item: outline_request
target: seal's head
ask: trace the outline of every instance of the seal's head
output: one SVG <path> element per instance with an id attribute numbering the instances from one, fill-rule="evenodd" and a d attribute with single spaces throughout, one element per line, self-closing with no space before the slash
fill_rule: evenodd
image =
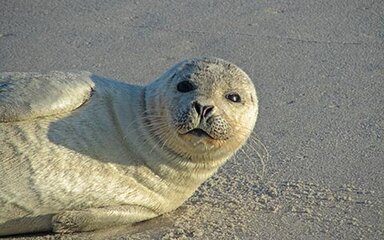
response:
<path id="1" fill-rule="evenodd" d="M 258 103 L 254 86 L 247 74 L 235 65 L 217 58 L 204 58 L 183 61 L 170 69 L 159 79 L 146 87 L 146 102 L 147 124 L 151 132 L 158 136 L 159 146 L 165 147 L 176 153 L 185 157 L 192 161 L 223 160 L 229 157 L 244 144 L 251 133 L 257 117 L 258 109 Z"/>

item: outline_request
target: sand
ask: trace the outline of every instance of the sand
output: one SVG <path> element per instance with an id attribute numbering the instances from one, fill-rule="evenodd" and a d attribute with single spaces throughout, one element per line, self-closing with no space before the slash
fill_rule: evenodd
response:
<path id="1" fill-rule="evenodd" d="M 384 2 L 379 0 L 303 1 L 228 1 L 126 1 L 120 0 L 102 1 L 84 0 L 68 1 L 46 0 L 34 1 L 2 0 L 0 4 L 0 71 L 13 71 L 84 70 L 128 82 L 142 84 L 152 81 L 171 65 L 183 59 L 195 56 L 215 56 L 231 61 L 243 68 L 252 78 L 258 90 L 260 106 L 259 117 L 252 141 L 200 188 L 192 198 L 176 211 L 134 227 L 119 227 L 98 232 L 58 236 L 47 234 L 22 236 L 18 239 L 384 239 L 383 201 L 384 185 Z M 258 140 L 266 146 L 267 153 Z"/>

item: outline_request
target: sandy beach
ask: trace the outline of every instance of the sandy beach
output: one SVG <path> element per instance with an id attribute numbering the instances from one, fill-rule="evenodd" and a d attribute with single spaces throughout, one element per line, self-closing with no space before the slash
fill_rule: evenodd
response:
<path id="1" fill-rule="evenodd" d="M 123 226 L 96 232 L 66 235 L 38 234 L 4 239 L 238 239 L 384 239 L 384 2 L 379 0 L 303 1 L 249 1 L 150 1 L 42 0 L 36 1 L 2 0 L 0 4 L 0 71 L 27 71 L 34 72 L 84 70 L 129 83 L 144 84 L 153 81 L 164 71 L 178 61 L 195 56 L 214 56 L 233 62 L 247 72 L 257 88 L 260 106 L 257 124 L 249 143 L 211 178 L 178 210 L 133 227 Z"/>

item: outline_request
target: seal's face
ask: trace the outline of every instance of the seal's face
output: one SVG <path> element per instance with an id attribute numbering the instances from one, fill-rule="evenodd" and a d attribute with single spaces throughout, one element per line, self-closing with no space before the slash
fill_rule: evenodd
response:
<path id="1" fill-rule="evenodd" d="M 170 137 L 167 138 L 165 144 L 174 150 L 192 157 L 197 155 L 204 156 L 226 156 L 230 153 L 234 153 L 248 138 L 254 126 L 257 115 L 257 101 L 255 89 L 249 77 L 240 69 L 234 65 L 219 59 L 206 58 L 186 61 L 174 67 L 169 73 L 166 90 L 158 100 L 162 106 L 168 106 L 157 113 L 166 122 L 164 125 Z"/>

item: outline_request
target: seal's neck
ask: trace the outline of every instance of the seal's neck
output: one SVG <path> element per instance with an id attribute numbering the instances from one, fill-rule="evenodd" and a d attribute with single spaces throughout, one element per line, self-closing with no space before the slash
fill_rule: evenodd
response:
<path id="1" fill-rule="evenodd" d="M 212 159 L 207 156 L 201 155 L 201 159 L 195 159 L 191 156 L 189 157 L 177 152 L 168 147 L 167 142 L 169 139 L 162 137 L 162 131 L 158 132 L 156 128 L 153 128 L 153 121 L 156 121 L 156 117 L 161 117 L 159 111 L 164 108 L 164 103 L 161 102 L 153 92 L 148 96 L 147 88 L 141 88 L 119 93 L 119 99 L 113 108 L 117 108 L 114 113 L 116 123 L 123 135 L 129 137 L 124 139 L 124 143 L 130 158 L 128 162 L 133 163 L 126 167 L 126 171 L 133 171 L 136 180 L 157 194 L 160 193 L 163 199 L 172 197 L 174 205 L 170 205 L 164 204 L 162 211 L 167 211 L 176 207 L 190 197 L 193 193 L 201 184 L 205 180 L 216 172 L 229 156 Z M 122 102 L 129 101 L 129 106 L 125 110 Z M 149 116 L 151 113 L 155 113 L 155 115 Z M 114 99 L 118 98 L 115 94 Z"/>

